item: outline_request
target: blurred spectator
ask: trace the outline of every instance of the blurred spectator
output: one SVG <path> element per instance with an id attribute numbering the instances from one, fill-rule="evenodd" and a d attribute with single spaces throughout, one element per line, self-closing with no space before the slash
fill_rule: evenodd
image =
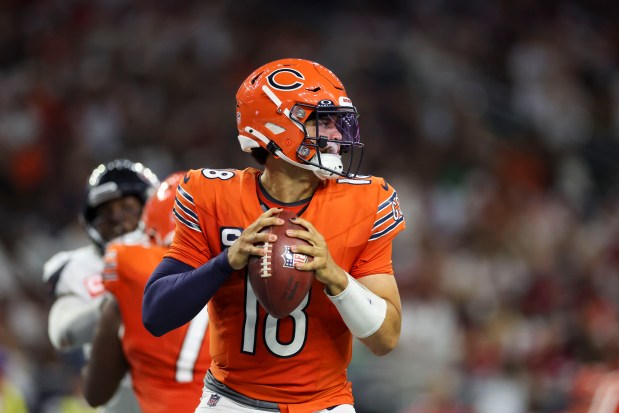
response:
<path id="1" fill-rule="evenodd" d="M 15 385 L 13 383 L 11 379 L 7 374 L 7 356 L 5 350 L 0 346 L 0 411 L 14 413 L 27 413 L 28 411 L 26 402 L 19 388 Z"/>

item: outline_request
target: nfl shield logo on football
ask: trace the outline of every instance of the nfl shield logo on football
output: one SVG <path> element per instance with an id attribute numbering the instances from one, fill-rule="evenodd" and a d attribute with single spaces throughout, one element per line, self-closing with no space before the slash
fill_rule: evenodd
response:
<path id="1" fill-rule="evenodd" d="M 211 395 L 208 401 L 208 406 L 212 407 L 216 406 L 219 400 L 220 400 L 220 396 L 216 394 L 211 394 Z"/>
<path id="2" fill-rule="evenodd" d="M 285 251 L 282 255 L 284 262 L 283 266 L 287 268 L 294 268 L 294 265 L 298 263 L 304 263 L 308 261 L 308 257 L 304 254 L 294 253 L 291 251 L 289 246 L 285 246 Z"/>

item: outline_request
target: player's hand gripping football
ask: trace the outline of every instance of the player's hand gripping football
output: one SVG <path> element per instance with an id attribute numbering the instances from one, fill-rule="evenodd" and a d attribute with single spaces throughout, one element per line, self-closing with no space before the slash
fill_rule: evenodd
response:
<path id="1" fill-rule="evenodd" d="M 345 271 L 337 265 L 331 256 L 326 242 L 321 233 L 308 221 L 299 217 L 293 222 L 302 226 L 307 230 L 287 230 L 286 234 L 291 237 L 299 238 L 307 241 L 311 245 L 295 245 L 291 246 L 291 251 L 295 253 L 302 253 L 313 257 L 312 261 L 305 263 L 299 263 L 294 266 L 298 269 L 304 271 L 314 270 L 316 279 L 322 282 L 326 285 L 330 295 L 336 295 L 343 291 L 348 284 L 348 278 Z"/>
<path id="2" fill-rule="evenodd" d="M 273 215 L 279 214 L 283 209 L 275 208 L 271 208 L 263 214 L 245 229 L 239 237 L 229 248 L 227 253 L 230 266 L 236 270 L 244 268 L 248 264 L 249 256 L 262 256 L 267 253 L 260 245 L 267 241 L 272 242 L 276 241 L 277 236 L 273 234 L 263 233 L 258 232 L 265 227 L 272 225 L 282 225 L 285 221 Z"/>

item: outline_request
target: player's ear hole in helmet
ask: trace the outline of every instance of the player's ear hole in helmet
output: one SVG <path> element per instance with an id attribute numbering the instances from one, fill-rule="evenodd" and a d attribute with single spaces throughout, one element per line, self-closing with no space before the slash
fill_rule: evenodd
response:
<path id="1" fill-rule="evenodd" d="M 101 164 L 93 170 L 88 180 L 85 191 L 81 218 L 91 239 L 101 250 L 105 249 L 105 244 L 112 239 L 102 230 L 106 224 L 119 225 L 121 220 L 130 219 L 135 221 L 135 225 L 132 229 L 122 230 L 123 234 L 137 227 L 144 204 L 159 183 L 157 177 L 151 170 L 140 163 L 124 159 L 117 159 L 105 164 Z M 117 227 L 112 233 L 116 236 L 123 235 Z"/>

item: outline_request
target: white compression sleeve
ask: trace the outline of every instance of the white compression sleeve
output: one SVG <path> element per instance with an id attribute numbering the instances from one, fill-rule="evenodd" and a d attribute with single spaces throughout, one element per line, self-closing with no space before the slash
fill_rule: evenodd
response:
<path id="1" fill-rule="evenodd" d="M 335 296 L 327 295 L 336 307 L 341 315 L 343 320 L 351 332 L 355 337 L 362 338 L 368 337 L 377 331 L 381 326 L 385 320 L 387 307 L 387 302 L 382 298 L 373 293 L 359 283 L 351 276 L 347 273 L 349 283 L 345 290 Z"/>
<path id="2" fill-rule="evenodd" d="M 82 345 L 91 341 L 93 336 L 95 327 L 100 317 L 101 313 L 100 309 L 101 303 L 100 298 L 88 301 L 73 295 L 67 295 L 59 297 L 55 302 L 50 310 L 48 324 L 48 332 L 50 340 L 54 347 L 58 350 L 68 350 Z"/>

